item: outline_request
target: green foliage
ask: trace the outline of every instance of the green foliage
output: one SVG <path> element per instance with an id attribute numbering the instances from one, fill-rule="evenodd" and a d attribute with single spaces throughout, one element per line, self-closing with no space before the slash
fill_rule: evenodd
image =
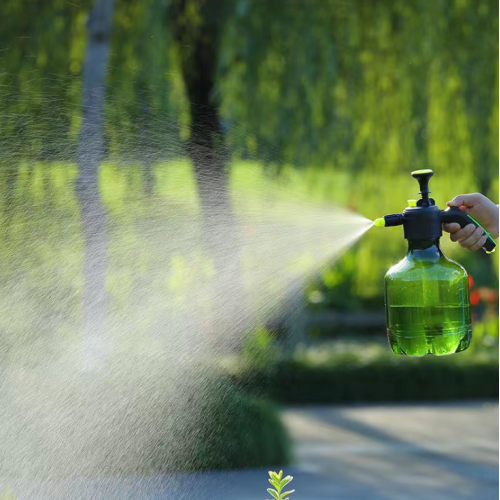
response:
<path id="1" fill-rule="evenodd" d="M 0 390 L 5 416 L 0 432 L 1 441 L 9 450 L 9 460 L 0 462 L 0 475 L 5 476 L 32 474 L 43 477 L 86 475 L 112 476 L 202 470 L 219 470 L 274 466 L 290 462 L 290 440 L 275 405 L 244 393 L 233 385 L 215 375 L 209 366 L 190 367 L 173 359 L 154 360 L 143 354 L 140 363 L 131 363 L 128 357 L 117 361 L 112 374 L 77 375 L 73 372 L 42 377 L 40 371 L 33 369 L 23 371 L 23 379 L 16 380 L 14 392 L 11 386 Z M 17 394 L 27 395 L 20 407 Z M 16 411 L 25 416 L 20 420 Z M 47 422 L 58 422 L 48 427 Z"/>
<path id="2" fill-rule="evenodd" d="M 179 155 L 181 146 L 179 137 L 187 107 L 182 80 L 178 72 L 178 56 L 173 47 L 167 24 L 167 10 L 170 0 L 146 0 L 138 1 L 116 0 L 108 80 L 106 108 L 105 113 L 107 125 L 106 136 L 109 142 L 110 152 L 129 162 L 142 162 L 148 164 L 160 155 L 165 156 Z"/>
<path id="3" fill-rule="evenodd" d="M 203 418 L 194 425 L 192 431 L 198 438 L 193 455 L 185 458 L 189 461 L 191 470 L 210 469 L 236 469 L 252 467 L 262 467 L 272 465 L 289 463 L 291 450 L 288 436 L 276 409 L 271 403 L 249 397 L 235 388 L 224 386 L 216 388 L 208 401 L 202 403 L 199 409 Z"/>
<path id="4" fill-rule="evenodd" d="M 241 354 L 243 358 L 252 364 L 262 366 L 266 366 L 273 362 L 277 354 L 273 344 L 273 340 L 269 331 L 265 327 L 260 327 L 245 336 Z"/>
<path id="5" fill-rule="evenodd" d="M 498 348 L 499 338 L 499 322 L 498 311 L 494 309 L 490 309 L 485 312 L 480 320 L 474 322 L 473 327 L 473 341 L 468 349 L 477 350 L 482 350 L 491 348 L 497 346 Z"/>
<path id="6" fill-rule="evenodd" d="M 246 365 L 232 370 L 229 374 L 233 380 L 247 391 L 265 396 L 285 404 L 321 404 L 440 400 L 498 398 L 498 351 L 475 353 L 469 351 L 446 358 L 440 357 L 409 358 L 392 355 L 386 345 L 379 348 L 365 344 L 343 352 L 337 352 L 323 347 L 306 355 L 299 355 L 292 359 L 280 361 L 263 369 Z"/>
<path id="7" fill-rule="evenodd" d="M 336 168 L 365 172 L 400 172 L 424 164 L 448 173 L 460 165 L 462 175 L 470 172 L 483 188 L 496 176 L 498 142 L 492 143 L 498 106 L 495 92 L 498 70 L 498 63 L 488 64 L 488 60 L 497 61 L 498 4 L 490 0 L 439 1 L 433 2 L 367 2 L 356 0 L 346 6 L 338 1 L 315 2 L 274 2 L 241 0 L 238 5 L 234 22 L 228 26 L 221 64 L 220 90 L 225 115 L 238 125 L 229 136 L 239 150 L 244 149 L 269 161 L 306 165 L 334 164 Z"/>
<path id="8" fill-rule="evenodd" d="M 86 17 L 91 4 L 88 0 L 75 4 L 70 4 L 60 1 L 49 2 L 35 1 L 23 6 L 14 0 L 8 0 L 0 5 L 0 17 L 10 20 L 0 34 L 1 60 L 0 83 L 0 106 L 2 113 L 0 124 L 0 148 L 3 157 L 13 155 L 16 159 L 33 158 L 57 159 L 63 153 L 65 161 L 74 153 L 76 125 L 75 116 L 80 100 L 80 78 L 83 56 Z"/>
<path id="9" fill-rule="evenodd" d="M 184 15 L 176 16 L 176 0 L 116 0 L 109 71 L 107 76 L 106 133 L 110 153 L 118 153 L 123 159 L 150 162 L 152 158 L 181 155 L 180 137 L 186 134 L 190 111 L 179 66 L 189 52 L 189 44 L 173 43 L 172 34 L 181 25 L 199 26 L 208 23 L 217 45 L 217 83 L 213 98 L 221 103 L 221 115 L 228 127 L 228 141 L 237 156 L 254 156 L 268 163 L 331 167 L 338 171 L 390 173 L 408 171 L 423 165 L 452 174 L 460 167 L 461 176 L 471 179 L 485 192 L 498 174 L 498 3 L 493 0 L 459 0 L 369 2 L 354 0 L 347 5 L 336 0 L 299 2 L 258 0 L 218 1 L 215 7 L 201 10 L 199 2 L 188 2 Z M 20 13 L 21 2 L 6 0 L 0 6 L 1 18 L 11 20 L 0 36 L 2 51 L 0 149 L 21 158 L 68 160 L 74 154 L 81 114 L 80 85 L 85 41 L 85 24 L 91 1 L 77 3 L 30 1 L 29 12 Z"/>
<path id="10" fill-rule="evenodd" d="M 282 490 L 293 480 L 293 476 L 287 476 L 283 478 L 283 472 L 281 469 L 279 473 L 272 471 L 268 471 L 269 477 L 269 481 L 273 488 L 268 488 L 267 490 L 270 495 L 276 500 L 289 500 L 290 497 L 286 496 L 295 492 L 295 490 L 291 490 L 283 492 Z"/>

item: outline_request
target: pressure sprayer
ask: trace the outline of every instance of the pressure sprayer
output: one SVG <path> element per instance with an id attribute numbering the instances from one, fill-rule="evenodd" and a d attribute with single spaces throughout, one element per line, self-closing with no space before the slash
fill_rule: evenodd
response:
<path id="1" fill-rule="evenodd" d="M 374 221 L 375 226 L 386 227 L 403 225 L 405 238 L 408 242 L 408 252 L 405 258 L 389 270 L 385 277 L 385 295 L 387 330 L 390 345 L 394 353 L 411 356 L 422 356 L 427 354 L 444 355 L 464 351 L 470 344 L 472 330 L 469 297 L 469 286 L 467 272 L 461 265 L 445 256 L 440 248 L 439 242 L 442 235 L 442 223 L 458 223 L 462 228 L 469 224 L 480 225 L 477 221 L 457 207 L 440 210 L 433 199 L 429 197 L 429 181 L 433 174 L 433 170 L 416 170 L 411 175 L 419 181 L 421 198 L 417 200 L 409 200 L 407 208 L 401 213 L 387 215 Z M 486 230 L 487 240 L 482 248 L 488 253 L 493 253 L 497 244 Z"/>

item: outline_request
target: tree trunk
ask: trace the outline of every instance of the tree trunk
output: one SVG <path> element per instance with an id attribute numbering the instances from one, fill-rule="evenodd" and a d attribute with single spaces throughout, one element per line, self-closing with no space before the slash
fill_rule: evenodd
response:
<path id="1" fill-rule="evenodd" d="M 106 292 L 105 288 L 107 240 L 106 233 L 106 215 L 99 191 L 99 168 L 105 151 L 103 122 L 104 114 L 105 82 L 113 14 L 113 0 L 95 0 L 87 25 L 87 43 L 83 73 L 82 105 L 83 109 L 78 152 L 79 176 L 77 183 L 77 195 L 80 203 L 82 231 L 84 242 L 83 284 L 82 301 L 82 332 L 84 369 L 93 369 L 101 367 L 106 356 L 105 340 L 106 304 Z"/>
<path id="2" fill-rule="evenodd" d="M 203 234 L 204 244 L 214 263 L 216 274 L 208 292 L 212 299 L 212 315 L 208 335 L 216 352 L 233 351 L 239 350 L 245 326 L 245 303 L 241 271 L 241 255 L 239 227 L 234 215 L 230 198 L 227 159 L 221 149 L 223 139 L 216 107 L 212 104 L 207 103 L 201 107 L 202 113 L 191 93 L 191 137 L 185 148 L 193 164 L 203 219 Z M 208 98 L 211 92 L 207 92 L 202 98 Z"/>
<path id="3" fill-rule="evenodd" d="M 203 232 L 205 246 L 211 255 L 217 273 L 209 291 L 213 304 L 208 335 L 217 351 L 238 350 L 245 326 L 245 304 L 241 272 L 240 243 L 239 228 L 234 216 L 230 198 L 227 158 L 218 108 L 213 98 L 220 37 L 224 22 L 222 18 L 228 4 L 223 0 L 216 1 L 200 0 L 178 0 L 175 6 L 177 21 L 175 29 L 181 52 L 182 71 L 190 108 L 190 138 L 185 147 L 193 165 L 204 223 Z M 190 23 L 191 17 L 185 13 L 195 4 L 202 21 Z"/>
<path id="4" fill-rule="evenodd" d="M 139 121 L 140 125 L 139 138 L 140 153 L 144 183 L 144 191 L 147 196 L 150 197 L 154 194 L 155 184 L 154 161 L 155 154 L 152 145 L 151 146 L 152 134 L 150 125 L 151 123 L 151 114 L 150 109 L 145 97 L 141 95 L 139 103 L 140 109 L 140 117 Z"/>

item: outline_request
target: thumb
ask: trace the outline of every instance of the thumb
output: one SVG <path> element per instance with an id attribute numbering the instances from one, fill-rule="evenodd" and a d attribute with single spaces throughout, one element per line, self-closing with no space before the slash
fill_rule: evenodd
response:
<path id="1" fill-rule="evenodd" d="M 470 208 L 472 208 L 477 205 L 480 201 L 480 194 L 462 194 L 454 197 L 451 201 L 447 202 L 448 207 L 460 207 L 464 206 Z"/>

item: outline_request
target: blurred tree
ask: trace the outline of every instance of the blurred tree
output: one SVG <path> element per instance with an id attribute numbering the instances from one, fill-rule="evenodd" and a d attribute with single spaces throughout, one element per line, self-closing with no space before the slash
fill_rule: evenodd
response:
<path id="1" fill-rule="evenodd" d="M 171 25 L 178 45 L 180 65 L 188 101 L 190 116 L 190 136 L 185 145 L 186 151 L 193 164 L 198 186 L 202 208 L 208 212 L 214 211 L 224 213 L 230 212 L 230 202 L 227 188 L 228 184 L 227 160 L 218 102 L 215 98 L 217 69 L 219 63 L 221 47 L 221 38 L 231 3 L 225 0 L 173 0 L 171 4 Z"/>
<path id="2" fill-rule="evenodd" d="M 0 3 L 0 17 L 5 20 L 0 35 L 0 106 L 2 113 L 0 124 L 0 148 L 3 155 L 15 159 L 43 159 L 51 161 L 70 158 L 76 149 L 73 135 L 74 115 L 79 105 L 79 77 L 81 57 L 83 53 L 83 30 L 85 13 L 89 5 L 89 0 L 83 0 L 77 4 L 61 1 L 47 2 L 40 0 L 24 3 L 13 0 L 7 0 Z"/>
<path id="3" fill-rule="evenodd" d="M 181 72 L 189 105 L 190 133 L 185 145 L 186 151 L 193 164 L 204 222 L 204 239 L 213 259 L 218 277 L 213 295 L 222 307 L 214 308 L 212 337 L 219 336 L 224 339 L 219 345 L 227 345 L 227 338 L 236 338 L 233 324 L 226 325 L 227 317 L 239 317 L 243 313 L 244 301 L 243 285 L 240 276 L 240 258 L 239 231 L 232 209 L 229 188 L 229 170 L 227 153 L 216 94 L 217 70 L 221 56 L 221 38 L 227 22 L 235 3 L 227 0 L 172 0 L 170 13 L 172 29 L 178 45 Z M 224 240 L 220 239 L 220 227 L 224 227 Z M 223 317 L 216 316 L 222 311 Z M 226 331 L 228 327 L 234 331 Z"/>
<path id="4" fill-rule="evenodd" d="M 82 80 L 82 123 L 80 129 L 78 155 L 79 175 L 77 183 L 77 192 L 80 204 L 83 235 L 85 243 L 84 256 L 84 281 L 82 303 L 83 335 L 85 363 L 93 363 L 95 357 L 103 354 L 103 336 L 106 326 L 106 263 L 107 241 L 106 234 L 106 216 L 99 189 L 99 169 L 105 153 L 104 130 L 104 115 L 105 81 L 113 16 L 114 0 L 96 0 L 89 16 L 87 27 L 87 43 Z"/>
<path id="5" fill-rule="evenodd" d="M 302 0 L 243 0 L 206 2 L 191 0 L 117 0 L 116 25 L 113 37 L 105 124 L 111 151 L 118 151 L 123 158 L 159 158 L 159 152 L 180 155 L 179 134 L 184 139 L 192 113 L 195 120 L 188 127 L 208 129 L 211 114 L 217 113 L 212 142 L 220 142 L 220 122 L 229 124 L 224 146 L 241 155 L 254 155 L 262 160 L 282 164 L 327 166 L 359 172 L 384 168 L 392 173 L 424 164 L 448 172 L 460 165 L 479 189 L 486 190 L 495 176 L 498 153 L 498 52 L 498 3 L 493 0 L 380 1 Z M 27 15 L 19 15 L 20 2 L 7 0 L 0 4 L 0 14 L 11 21 L 0 34 L 0 103 L 4 112 L 0 126 L 0 149 L 21 157 L 70 158 L 79 124 L 80 76 L 84 42 L 83 19 L 89 0 L 80 3 L 30 1 Z M 204 65 L 203 83 L 191 70 L 199 63 Z M 204 100 L 192 91 L 205 83 Z M 214 176 L 222 171 L 219 160 L 213 166 Z M 191 108 L 190 100 L 200 99 L 197 110 Z M 169 23 L 162 17 L 167 6 Z M 173 35 L 181 44 L 170 44 Z M 194 54 L 205 54 L 198 62 Z"/>
<path id="6" fill-rule="evenodd" d="M 488 189 L 497 164 L 498 133 L 495 137 L 498 100 L 495 90 L 498 76 L 498 3 L 493 0 L 445 0 L 409 2 L 404 0 L 366 2 L 362 0 L 347 2 L 336 0 L 286 1 L 238 0 L 233 16 L 224 33 L 217 85 L 223 117 L 238 126 L 230 129 L 228 141 L 236 151 L 280 163 L 290 163 L 296 166 L 325 165 L 353 172 L 382 171 L 396 173 L 424 165 L 436 168 L 441 173 L 450 173 L 459 166 L 470 179 L 472 188 Z"/>

